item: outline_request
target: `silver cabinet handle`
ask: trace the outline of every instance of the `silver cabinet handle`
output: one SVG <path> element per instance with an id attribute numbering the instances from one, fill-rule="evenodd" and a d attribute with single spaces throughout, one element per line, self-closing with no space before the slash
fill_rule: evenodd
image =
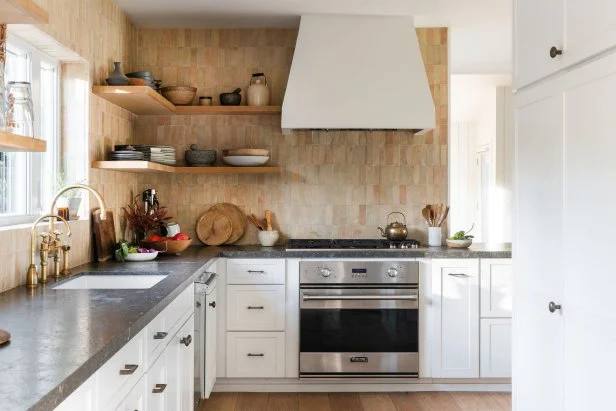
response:
<path id="1" fill-rule="evenodd" d="M 548 306 L 550 313 L 554 313 L 556 310 L 560 310 L 561 309 L 561 305 L 559 304 L 554 303 L 556 302 L 551 301 Z"/>
<path id="2" fill-rule="evenodd" d="M 468 274 L 462 273 L 448 273 L 449 276 L 458 277 L 468 277 Z"/>
<path id="3" fill-rule="evenodd" d="M 119 371 L 119 374 L 122 375 L 131 375 L 137 370 L 138 366 L 137 364 L 125 364 L 125 368 Z"/>
<path id="4" fill-rule="evenodd" d="M 250 357 L 264 357 L 264 354 L 262 353 L 248 353 L 247 356 Z"/>
<path id="5" fill-rule="evenodd" d="M 248 273 L 253 274 L 265 274 L 265 271 L 261 270 L 247 270 Z"/>
<path id="6" fill-rule="evenodd" d="M 417 300 L 419 296 L 415 295 L 400 295 L 396 296 L 392 295 L 330 295 L 312 295 L 304 294 L 302 296 L 303 300 L 366 300 Z"/>
<path id="7" fill-rule="evenodd" d="M 163 339 L 169 334 L 166 332 L 158 332 L 154 335 L 153 339 L 157 340 L 162 339 Z"/>
<path id="8" fill-rule="evenodd" d="M 184 346 L 189 346 L 191 344 L 192 340 L 192 336 L 190 335 L 187 336 L 183 338 L 181 338 L 180 343 L 186 345 Z"/>
<path id="9" fill-rule="evenodd" d="M 152 389 L 152 393 L 159 394 L 157 393 L 162 393 L 165 391 L 167 384 L 155 384 L 155 388 Z"/>
<path id="10" fill-rule="evenodd" d="M 250 310 L 263 310 L 264 308 L 264 306 L 247 306 L 247 309 Z"/>

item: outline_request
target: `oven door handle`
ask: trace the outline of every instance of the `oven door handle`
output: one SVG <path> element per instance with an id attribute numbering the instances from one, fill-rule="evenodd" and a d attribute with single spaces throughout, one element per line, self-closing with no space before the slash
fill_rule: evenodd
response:
<path id="1" fill-rule="evenodd" d="M 418 300 L 418 295 L 317 295 L 303 294 L 301 298 L 305 301 L 314 300 Z"/>

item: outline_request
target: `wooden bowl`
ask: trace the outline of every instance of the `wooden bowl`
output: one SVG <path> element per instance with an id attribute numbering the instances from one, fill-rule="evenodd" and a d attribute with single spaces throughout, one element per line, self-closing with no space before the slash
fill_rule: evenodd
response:
<path id="1" fill-rule="evenodd" d="M 186 105 L 190 105 L 196 97 L 197 88 L 189 86 L 172 86 L 170 87 L 163 87 L 161 90 L 162 95 L 173 104 L 181 106 Z"/>
<path id="2" fill-rule="evenodd" d="M 472 239 L 464 240 L 456 240 L 446 239 L 446 243 L 448 247 L 453 248 L 466 248 L 470 247 L 472 243 Z"/>
<path id="3" fill-rule="evenodd" d="M 165 240 L 156 242 L 142 241 L 141 243 L 142 247 L 154 249 L 164 254 L 178 254 L 182 252 L 188 248 L 192 244 L 192 239 L 187 240 Z"/>
<path id="4" fill-rule="evenodd" d="M 148 81 L 146 79 L 140 78 L 129 78 L 129 80 L 128 84 L 132 86 L 145 86 L 149 85 Z"/>

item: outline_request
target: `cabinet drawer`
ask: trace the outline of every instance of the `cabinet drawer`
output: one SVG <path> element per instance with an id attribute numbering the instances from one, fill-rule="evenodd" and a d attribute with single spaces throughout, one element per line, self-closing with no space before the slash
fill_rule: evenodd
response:
<path id="1" fill-rule="evenodd" d="M 512 316 L 513 280 L 512 264 L 510 259 L 482 259 L 480 267 L 480 303 L 481 317 L 488 318 L 507 318 Z"/>
<path id="2" fill-rule="evenodd" d="M 282 378 L 285 374 L 285 332 L 227 332 L 227 377 L 232 378 Z"/>
<path id="3" fill-rule="evenodd" d="M 283 331 L 285 326 L 285 289 L 284 285 L 229 285 L 227 289 L 227 329 L 231 331 Z"/>
<path id="4" fill-rule="evenodd" d="M 141 332 L 132 339 L 99 369 L 96 374 L 96 381 L 99 405 L 101 409 L 106 409 L 104 406 L 109 402 L 117 399 L 116 394 L 122 395 L 126 395 L 126 392 L 118 393 L 122 388 L 131 387 L 144 375 L 146 369 L 144 354 L 145 340 L 144 342 L 145 333 Z"/>
<path id="5" fill-rule="evenodd" d="M 179 322 L 187 311 L 194 310 L 194 286 L 191 285 L 185 290 L 148 324 L 145 335 L 147 346 L 147 352 L 148 364 L 151 364 L 157 356 L 159 351 L 168 343 L 174 329 L 180 326 Z"/>
<path id="6" fill-rule="evenodd" d="M 227 284 L 285 284 L 285 269 L 286 265 L 284 259 L 236 259 L 227 261 Z"/>

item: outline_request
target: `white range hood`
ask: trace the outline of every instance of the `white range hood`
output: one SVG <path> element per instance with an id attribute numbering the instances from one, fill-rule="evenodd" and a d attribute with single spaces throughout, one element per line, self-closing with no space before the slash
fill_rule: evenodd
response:
<path id="1" fill-rule="evenodd" d="M 283 104 L 281 125 L 283 129 L 399 129 L 425 130 L 435 128 L 435 111 L 412 17 L 385 16 L 306 15 L 302 16 L 291 69 Z"/>

